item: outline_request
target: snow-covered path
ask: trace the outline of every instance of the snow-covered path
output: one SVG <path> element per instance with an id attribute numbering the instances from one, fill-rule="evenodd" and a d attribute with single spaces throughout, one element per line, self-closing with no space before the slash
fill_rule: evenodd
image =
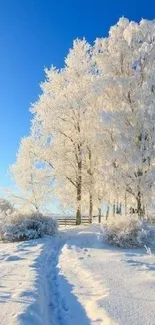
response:
<path id="1" fill-rule="evenodd" d="M 62 299 L 65 311 L 61 308 L 59 318 L 64 321 L 59 322 L 64 325 L 79 324 L 87 325 L 88 324 L 101 324 L 138 325 L 155 325 L 155 256 L 150 256 L 146 254 L 145 250 L 129 250 L 113 249 L 99 242 L 97 237 L 98 227 L 91 227 L 74 234 L 64 245 L 59 258 L 59 262 L 57 268 L 58 277 L 57 281 L 58 285 L 58 292 L 59 302 Z"/>
<path id="2" fill-rule="evenodd" d="M 0 251 L 1 260 L 0 269 L 0 325 L 11 325 L 15 324 L 30 325 L 102 325 L 155 325 L 155 256 L 150 256 L 146 254 L 145 250 L 129 250 L 113 249 L 102 243 L 98 240 L 99 227 L 94 225 L 89 227 L 83 227 L 67 228 L 61 231 L 61 236 L 53 238 L 16 244 L 0 244 Z"/>

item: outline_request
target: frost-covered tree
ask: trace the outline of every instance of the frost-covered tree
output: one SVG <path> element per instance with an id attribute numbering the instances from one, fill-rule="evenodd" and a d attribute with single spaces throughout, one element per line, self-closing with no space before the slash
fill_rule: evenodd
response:
<path id="1" fill-rule="evenodd" d="M 77 224 L 80 224 L 81 220 L 82 187 L 83 167 L 84 158 L 87 141 L 87 130 L 93 126 L 88 123 L 92 110 L 94 86 L 95 72 L 95 68 L 91 56 L 91 46 L 84 40 L 76 40 L 65 61 L 65 67 L 59 71 L 52 67 L 50 70 L 46 70 L 46 81 L 41 86 L 43 92 L 38 101 L 38 102 L 33 105 L 32 110 L 35 114 L 35 118 L 41 123 L 43 132 L 49 140 L 49 146 L 53 146 L 54 153 L 53 158 L 53 163 L 56 177 L 63 186 L 68 181 L 73 188 L 73 193 L 76 193 L 76 214 Z"/>
<path id="2" fill-rule="evenodd" d="M 52 189 L 53 183 L 53 175 L 49 166 L 43 159 L 44 153 L 43 149 L 41 146 L 40 142 L 36 141 L 31 137 L 27 137 L 22 139 L 19 150 L 17 156 L 17 160 L 15 164 L 11 168 L 11 172 L 19 190 L 15 193 L 10 193 L 10 195 L 16 204 L 16 205 L 21 206 L 25 209 L 26 206 L 29 210 L 36 211 L 40 211 L 45 205 L 51 201 L 52 197 L 53 187 Z M 46 150 L 45 155 L 46 157 Z"/>
<path id="3" fill-rule="evenodd" d="M 124 184 L 124 191 L 127 191 L 134 199 L 137 205 L 138 215 L 143 214 L 144 206 L 148 203 L 149 199 L 152 195 L 152 190 L 154 183 L 153 171 L 154 159 L 154 146 L 155 100 L 155 22 L 142 19 L 140 23 L 130 22 L 126 18 L 121 18 L 117 24 L 110 29 L 109 38 L 100 39 L 96 40 L 95 49 L 95 57 L 100 73 L 103 77 L 101 84 L 103 91 L 99 98 L 100 106 L 105 111 L 112 113 L 111 122 L 111 127 L 115 132 L 115 150 L 113 156 L 115 159 L 115 169 L 118 182 Z"/>

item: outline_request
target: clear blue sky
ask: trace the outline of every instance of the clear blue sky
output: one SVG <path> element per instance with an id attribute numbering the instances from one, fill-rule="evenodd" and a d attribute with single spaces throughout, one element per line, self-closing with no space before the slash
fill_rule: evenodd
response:
<path id="1" fill-rule="evenodd" d="M 36 100 L 40 90 L 38 85 L 44 78 L 44 66 L 49 67 L 52 63 L 60 68 L 63 64 L 63 60 L 72 44 L 73 39 L 85 36 L 88 41 L 92 43 L 96 37 L 102 37 L 107 35 L 110 26 L 115 24 L 120 16 L 124 16 L 132 20 L 138 21 L 142 18 L 153 19 L 155 16 L 155 1 L 137 0 L 112 1 L 104 0 L 0 0 L 0 187 L 11 185 L 7 172 L 9 165 L 15 161 L 17 151 L 21 137 L 29 133 L 30 120 L 31 116 L 29 112 L 30 103 Z"/>

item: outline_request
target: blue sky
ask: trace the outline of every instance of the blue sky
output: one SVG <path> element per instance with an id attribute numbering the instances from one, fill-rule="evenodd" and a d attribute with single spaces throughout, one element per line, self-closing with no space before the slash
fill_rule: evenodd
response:
<path id="1" fill-rule="evenodd" d="M 44 66 L 48 67 L 52 64 L 58 67 L 62 67 L 64 58 L 72 44 L 73 39 L 85 36 L 88 41 L 92 43 L 96 37 L 103 37 L 107 35 L 110 26 L 115 24 L 121 16 L 138 21 L 142 18 L 153 19 L 155 16 L 155 1 L 137 0 L 124 1 L 84 0 L 0 0 L 0 187 L 11 185 L 7 171 L 9 167 L 16 159 L 16 153 L 22 136 L 28 135 L 29 131 L 31 115 L 29 112 L 30 103 L 36 100 L 40 91 L 39 84 L 44 78 Z"/>

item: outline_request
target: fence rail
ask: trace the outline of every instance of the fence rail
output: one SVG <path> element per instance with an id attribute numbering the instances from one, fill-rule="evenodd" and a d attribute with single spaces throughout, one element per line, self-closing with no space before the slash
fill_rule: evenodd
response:
<path id="1" fill-rule="evenodd" d="M 60 226 L 61 225 L 66 225 L 64 226 L 69 225 L 76 225 L 76 219 L 74 218 L 70 218 L 64 217 L 66 218 L 61 219 L 63 218 L 57 218 L 57 220 Z M 89 218 L 81 218 L 81 224 L 89 224 L 90 222 Z"/>

